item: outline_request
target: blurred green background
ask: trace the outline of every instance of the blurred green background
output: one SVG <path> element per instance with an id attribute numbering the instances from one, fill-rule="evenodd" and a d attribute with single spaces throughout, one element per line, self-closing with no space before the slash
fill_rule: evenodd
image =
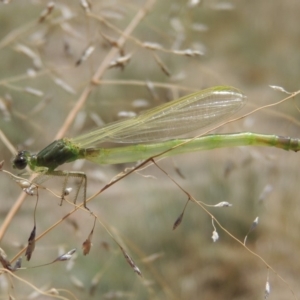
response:
<path id="1" fill-rule="evenodd" d="M 74 248 L 79 249 L 72 269 L 68 263 L 60 262 L 44 267 L 19 271 L 14 274 L 45 290 L 52 288 L 69 290 L 79 299 L 263 299 L 268 275 L 271 288 L 270 299 L 295 299 L 291 290 L 300 297 L 298 253 L 300 249 L 299 226 L 299 154 L 268 148 L 242 147 L 233 149 L 220 149 L 165 159 L 159 163 L 170 176 L 198 200 L 212 205 L 225 200 L 233 204 L 232 208 L 210 208 L 211 212 L 231 234 L 243 241 L 254 219 L 259 216 L 259 225 L 248 237 L 247 246 L 267 261 L 290 285 L 291 289 L 262 263 L 258 257 L 251 254 L 218 227 L 219 239 L 215 244 L 211 238 L 213 230 L 210 217 L 198 206 L 192 203 L 188 205 L 181 225 L 173 232 L 172 226 L 186 204 L 186 195 L 168 178 L 154 166 L 131 175 L 107 190 L 89 203 L 89 207 L 107 227 L 114 237 L 128 252 L 142 272 L 143 279 L 136 275 L 127 263 L 117 245 L 104 228 L 97 223 L 93 237 L 93 246 L 88 256 L 83 256 L 80 248 L 93 226 L 93 218 L 85 211 L 76 212 L 38 241 L 31 262 L 23 260 L 23 266 L 28 267 L 51 262 L 60 254 Z M 66 136 L 75 136 L 105 123 L 120 119 L 120 112 L 137 112 L 200 89 L 217 85 L 231 85 L 242 90 L 248 97 L 248 104 L 240 114 L 284 98 L 285 94 L 271 89 L 268 85 L 279 85 L 290 91 L 299 90 L 300 58 L 299 1 L 191 1 L 155 1 L 144 18 L 137 23 L 120 52 L 132 56 L 127 66 L 105 70 L 102 85 L 94 85 L 85 103 L 67 131 Z M 53 140 L 95 73 L 112 49 L 112 44 L 149 1 L 91 1 L 90 15 L 86 13 L 79 1 L 56 1 L 52 12 L 43 22 L 39 22 L 40 15 L 49 2 L 16 0 L 0 4 L 0 129 L 13 146 L 19 149 L 40 150 Z M 299 98 L 220 128 L 219 132 L 249 131 L 299 137 Z M 36 197 L 28 197 L 12 220 L 0 243 L 10 259 L 25 245 L 33 226 L 33 214 Z M 36 218 L 38 235 L 73 209 L 67 202 L 60 208 L 58 199 L 46 191 L 40 191 Z M 131 165 L 99 166 L 86 162 L 76 163 L 62 168 L 83 171 L 88 175 L 88 195 L 94 194 L 120 172 Z M 21 192 L 20 188 L 7 174 L 1 173 L 0 188 L 0 219 L 2 223 Z M 49 299 L 42 295 L 35 295 L 33 288 L 13 278 L 13 290 L 8 277 L 0 275 L 1 298 L 7 299 L 9 293 L 16 299 Z M 157 43 L 169 51 L 154 51 L 170 72 L 170 76 L 166 75 L 156 61 L 152 51 L 142 46 L 144 42 Z M 13 155 L 2 138 L 0 144 L 1 160 L 5 161 L 4 169 L 16 173 L 10 166 Z M 175 50 L 191 49 L 203 52 L 202 56 L 190 57 L 176 54 Z M 86 60 L 75 66 L 89 45 L 96 49 Z M 61 185 L 58 179 L 46 185 L 58 193 Z M 145 82 L 153 82 L 155 94 L 145 86 Z M 62 290 L 60 294 L 69 299 L 74 298 Z M 178 167 L 184 178 L 175 171 Z M 167 88 L 161 88 L 159 84 L 167 84 Z"/>

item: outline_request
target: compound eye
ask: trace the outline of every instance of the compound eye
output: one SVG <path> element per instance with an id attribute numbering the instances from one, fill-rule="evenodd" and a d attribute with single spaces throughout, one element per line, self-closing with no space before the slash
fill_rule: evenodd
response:
<path id="1" fill-rule="evenodd" d="M 27 158 L 24 152 L 25 151 L 20 151 L 22 152 L 19 152 L 13 162 L 13 167 L 18 169 L 21 170 L 25 168 L 26 168 L 27 164 Z"/>

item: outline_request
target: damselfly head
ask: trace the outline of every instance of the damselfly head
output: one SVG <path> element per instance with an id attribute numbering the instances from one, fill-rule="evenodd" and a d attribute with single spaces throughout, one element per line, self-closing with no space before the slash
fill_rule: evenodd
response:
<path id="1" fill-rule="evenodd" d="M 26 167 L 28 163 L 28 158 L 29 152 L 27 151 L 19 151 L 14 160 L 13 161 L 13 168 L 21 170 L 25 168 L 27 168 Z"/>

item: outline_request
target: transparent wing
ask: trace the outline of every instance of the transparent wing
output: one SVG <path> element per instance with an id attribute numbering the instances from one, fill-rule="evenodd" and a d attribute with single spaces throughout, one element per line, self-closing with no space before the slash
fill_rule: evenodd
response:
<path id="1" fill-rule="evenodd" d="M 133 118 L 112 123 L 82 136 L 72 139 L 73 142 L 84 148 L 104 142 L 127 143 L 140 143 L 155 142 L 173 139 L 190 132 L 218 122 L 234 113 L 244 105 L 246 98 L 240 91 L 234 88 L 233 87 L 217 87 L 206 89 L 159 106 L 149 110 Z"/>

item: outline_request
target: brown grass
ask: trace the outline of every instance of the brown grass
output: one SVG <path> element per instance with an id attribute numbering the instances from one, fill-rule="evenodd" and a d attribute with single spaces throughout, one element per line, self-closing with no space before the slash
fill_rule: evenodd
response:
<path id="1" fill-rule="evenodd" d="M 154 165 L 126 177 L 89 202 L 89 207 L 98 217 L 93 233 L 94 217 L 82 209 L 75 211 L 71 203 L 64 202 L 62 207 L 58 206 L 59 200 L 47 190 L 39 190 L 39 200 L 36 213 L 37 236 L 46 231 L 45 235 L 37 242 L 31 259 L 28 263 L 23 255 L 22 269 L 11 275 L 0 275 L 1 298 L 30 299 L 36 288 L 45 291 L 48 296 L 38 294 L 36 299 L 49 299 L 49 292 L 60 299 L 165 299 L 263 299 L 267 277 L 271 287 L 270 299 L 299 299 L 298 275 L 300 266 L 297 261 L 300 246 L 299 233 L 298 168 L 299 154 L 268 148 L 243 147 L 234 149 L 220 149 L 166 159 L 158 163 L 172 179 L 197 200 L 211 205 L 224 201 L 232 203 L 230 208 L 207 208 L 214 217 L 219 240 L 213 244 L 211 237 L 213 229 L 210 215 L 199 205 L 189 202 L 181 223 L 174 232 L 173 224 L 182 212 L 188 196 Z M 51 12 L 46 1 L 15 1 L 0 5 L 0 98 L 1 160 L 5 160 L 4 169 L 17 174 L 9 165 L 13 155 L 10 144 L 19 149 L 40 150 L 53 140 L 65 136 L 74 136 L 97 127 L 99 117 L 105 123 L 117 120 L 119 111 L 139 111 L 132 104 L 134 100 L 145 99 L 148 108 L 204 87 L 226 84 L 240 88 L 248 97 L 248 105 L 240 114 L 282 99 L 287 95 L 271 89 L 268 85 L 279 85 L 290 91 L 299 90 L 299 31 L 298 21 L 299 1 L 239 1 L 232 10 L 222 10 L 216 1 L 203 1 L 196 7 L 188 7 L 187 1 L 91 1 L 91 8 L 83 8 L 78 1 L 58 1 Z M 1 247 L 10 261 L 26 245 L 34 224 L 33 216 L 36 197 L 26 196 L 8 174 L 1 173 L 0 222 Z M 299 137 L 297 100 L 258 112 L 242 120 L 222 127 L 221 132 L 249 131 Z M 62 168 L 84 171 L 88 177 L 88 196 L 96 193 L 127 166 L 98 166 L 87 162 L 77 163 Z M 50 263 L 73 248 L 77 248 L 73 267 L 68 270 L 69 263 L 60 261 L 38 268 L 31 267 Z M 258 227 L 247 237 L 247 245 L 254 254 L 219 227 L 217 220 L 231 234 L 242 242 L 257 215 L 259 219 Z M 60 192 L 60 180 L 44 183 L 51 191 Z M 93 238 L 89 255 L 82 255 L 81 245 L 91 246 L 89 238 Z M 260 258 L 265 260 L 281 277 L 270 271 Z M 261 195 L 267 184 L 273 188 L 271 192 Z M 179 175 L 174 166 L 178 167 L 184 178 Z M 137 268 L 141 271 L 142 277 L 137 275 Z"/>

